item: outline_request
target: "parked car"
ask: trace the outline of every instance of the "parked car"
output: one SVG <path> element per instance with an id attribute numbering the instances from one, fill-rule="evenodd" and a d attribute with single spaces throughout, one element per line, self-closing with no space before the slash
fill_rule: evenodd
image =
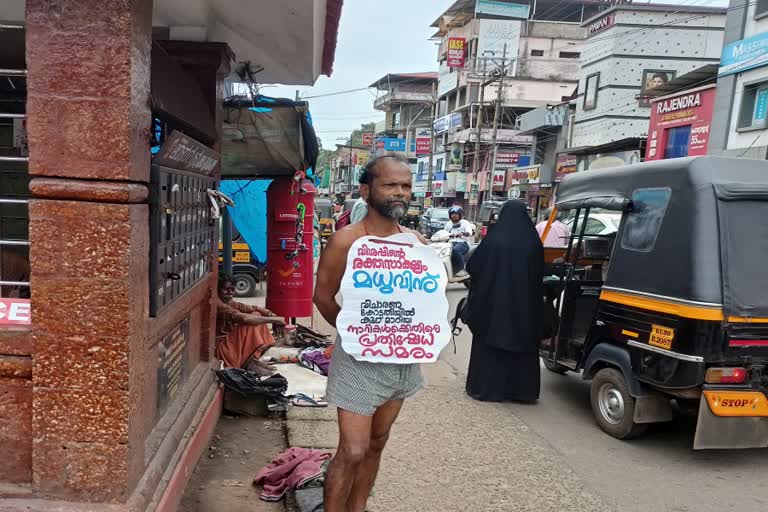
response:
<path id="1" fill-rule="evenodd" d="M 438 231 L 445 229 L 446 223 L 450 220 L 448 212 L 450 208 L 429 208 L 424 213 L 421 219 L 419 230 L 423 234 L 429 239 Z"/>
<path id="2" fill-rule="evenodd" d="M 613 212 L 600 212 L 594 213 L 590 212 L 587 221 L 585 235 L 611 235 L 617 233 L 621 220 L 621 214 Z M 564 223 L 571 231 L 575 220 L 575 216 L 568 218 Z"/>

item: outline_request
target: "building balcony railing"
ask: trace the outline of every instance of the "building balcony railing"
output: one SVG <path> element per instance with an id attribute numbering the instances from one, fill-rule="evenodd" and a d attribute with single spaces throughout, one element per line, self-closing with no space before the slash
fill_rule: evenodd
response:
<path id="1" fill-rule="evenodd" d="M 392 90 L 381 96 L 375 101 L 374 108 L 378 110 L 389 110 L 389 107 L 394 104 L 406 103 L 419 104 L 429 104 L 432 100 L 432 96 L 431 92 L 422 92 L 408 91 Z"/>

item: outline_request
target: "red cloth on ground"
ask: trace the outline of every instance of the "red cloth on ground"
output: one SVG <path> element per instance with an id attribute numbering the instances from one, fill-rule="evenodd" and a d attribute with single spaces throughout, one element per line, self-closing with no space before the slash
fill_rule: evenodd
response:
<path id="1" fill-rule="evenodd" d="M 260 496 L 263 501 L 280 501 L 288 490 L 297 489 L 309 481 L 322 475 L 322 463 L 331 458 L 331 453 L 322 451 L 298 447 L 293 447 L 278 455 L 273 461 L 258 472 L 254 479 L 254 484 L 263 484 L 263 490 Z"/>

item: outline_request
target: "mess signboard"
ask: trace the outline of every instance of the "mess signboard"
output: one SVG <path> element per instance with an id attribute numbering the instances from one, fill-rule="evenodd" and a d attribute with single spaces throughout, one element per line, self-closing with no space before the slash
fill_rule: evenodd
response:
<path id="1" fill-rule="evenodd" d="M 358 360 L 367 362 L 405 364 L 435 362 L 440 352 L 450 341 L 451 334 L 448 322 L 447 277 L 445 268 L 433 249 L 423 244 L 411 233 L 402 233 L 384 238 L 368 236 L 358 239 L 351 247 L 341 286 L 343 304 L 337 320 L 343 350 Z"/>

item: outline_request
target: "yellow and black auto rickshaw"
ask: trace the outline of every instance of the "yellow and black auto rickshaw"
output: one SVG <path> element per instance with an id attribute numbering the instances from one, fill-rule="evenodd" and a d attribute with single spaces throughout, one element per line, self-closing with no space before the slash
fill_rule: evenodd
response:
<path id="1" fill-rule="evenodd" d="M 625 439 L 640 435 L 649 424 L 671 420 L 676 409 L 699 411 L 693 449 L 768 447 L 768 272 L 764 266 L 768 251 L 768 162 L 758 160 L 698 157 L 649 162 L 620 168 L 578 173 L 565 178 L 557 190 L 556 209 L 575 213 L 577 219 L 588 219 L 590 209 L 599 208 L 623 213 L 618 232 L 611 235 L 585 235 L 587 222 L 576 220 L 568 246 L 545 282 L 548 317 L 540 352 L 547 368 L 556 372 L 576 371 L 591 381 L 591 406 L 599 427 L 614 438 Z"/>
<path id="2" fill-rule="evenodd" d="M 333 203 L 331 199 L 318 197 L 315 201 L 315 210 L 319 219 L 320 229 L 322 240 L 325 241 L 333 234 L 334 219 L 333 218 Z"/>

